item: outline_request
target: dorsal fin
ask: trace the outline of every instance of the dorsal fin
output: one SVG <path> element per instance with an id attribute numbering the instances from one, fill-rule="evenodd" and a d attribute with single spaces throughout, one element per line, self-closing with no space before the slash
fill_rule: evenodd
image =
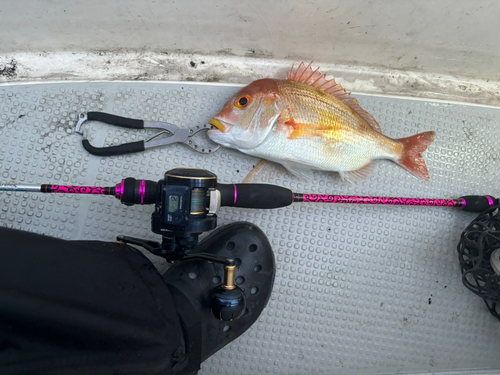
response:
<path id="1" fill-rule="evenodd" d="M 359 105 L 358 101 L 350 96 L 341 85 L 336 83 L 334 79 L 328 80 L 326 78 L 326 74 L 319 73 L 319 68 L 313 71 L 311 67 L 312 62 L 307 66 L 302 62 L 295 71 L 293 65 L 287 76 L 287 80 L 301 82 L 320 90 L 340 100 L 351 108 L 376 131 L 382 133 L 380 126 L 374 118 Z"/>

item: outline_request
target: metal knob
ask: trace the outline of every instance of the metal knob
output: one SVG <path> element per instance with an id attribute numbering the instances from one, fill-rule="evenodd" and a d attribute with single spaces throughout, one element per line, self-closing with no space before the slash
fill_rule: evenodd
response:
<path id="1" fill-rule="evenodd" d="M 212 312 L 215 318 L 224 321 L 232 321 L 241 317 L 246 307 L 246 301 L 245 296 L 242 290 L 234 284 L 234 277 L 236 266 L 232 265 L 228 266 L 224 266 L 224 280 L 222 284 L 213 291 L 210 303 Z"/>

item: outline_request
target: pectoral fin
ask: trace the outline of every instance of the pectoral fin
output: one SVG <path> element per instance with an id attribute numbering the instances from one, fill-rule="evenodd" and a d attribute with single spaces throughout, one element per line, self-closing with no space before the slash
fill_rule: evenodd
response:
<path id="1" fill-rule="evenodd" d="M 308 138 L 319 136 L 323 136 L 327 131 L 331 131 L 331 127 L 327 125 L 320 123 L 311 123 L 307 124 L 303 123 L 298 123 L 292 118 L 283 122 L 279 129 L 284 129 L 284 132 L 289 139 Z"/>

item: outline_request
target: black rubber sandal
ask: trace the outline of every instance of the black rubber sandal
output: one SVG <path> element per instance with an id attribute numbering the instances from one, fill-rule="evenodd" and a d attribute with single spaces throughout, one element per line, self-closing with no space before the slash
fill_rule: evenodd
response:
<path id="1" fill-rule="evenodd" d="M 196 373 L 202 362 L 246 331 L 257 320 L 271 296 L 275 273 L 275 262 L 270 243 L 262 230 L 250 223 L 240 222 L 227 225 L 218 229 L 205 238 L 194 252 L 204 252 L 236 259 L 235 284 L 242 290 L 246 300 L 246 307 L 241 317 L 232 321 L 223 321 L 216 319 L 211 308 L 213 294 L 224 278 L 222 265 L 203 261 L 177 262 L 163 276 L 175 302 L 184 333 L 186 351 L 177 353 L 177 363 L 173 368 L 173 374 L 185 374 Z"/>

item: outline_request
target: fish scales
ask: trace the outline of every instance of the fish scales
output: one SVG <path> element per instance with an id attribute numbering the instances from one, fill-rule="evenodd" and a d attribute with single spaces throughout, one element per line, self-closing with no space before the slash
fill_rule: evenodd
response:
<path id="1" fill-rule="evenodd" d="M 326 169 L 333 166 L 341 170 L 355 169 L 363 166 L 375 157 L 382 158 L 396 158 L 400 150 L 397 143 L 370 128 L 366 123 L 347 106 L 331 96 L 306 85 L 291 81 L 279 81 L 278 86 L 280 90 L 280 100 L 287 116 L 299 123 L 319 129 L 320 135 L 326 142 L 318 146 L 318 141 L 310 138 L 300 148 L 301 153 L 305 153 L 306 157 L 309 161 L 316 160 Z M 360 148 L 365 151 L 361 154 L 354 151 Z M 352 148 L 354 152 L 349 152 L 348 148 Z"/>

